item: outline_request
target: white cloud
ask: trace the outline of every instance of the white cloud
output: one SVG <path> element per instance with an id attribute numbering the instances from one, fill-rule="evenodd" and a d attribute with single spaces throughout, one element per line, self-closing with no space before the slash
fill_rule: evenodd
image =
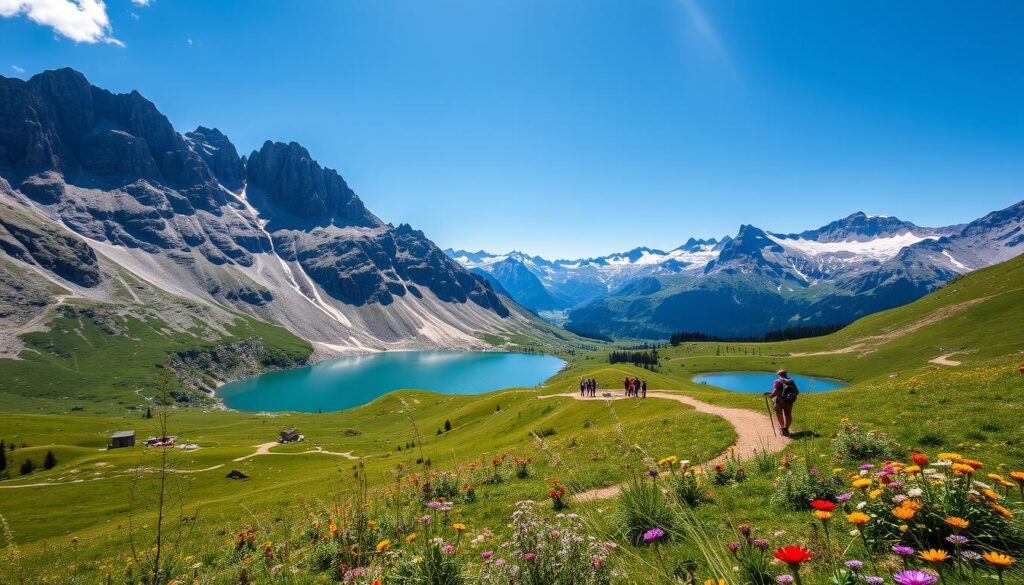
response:
<path id="1" fill-rule="evenodd" d="M 0 0 L 0 17 L 10 18 L 22 15 L 41 25 L 51 27 L 59 34 L 76 42 L 93 43 L 105 43 L 123 47 L 124 43 L 111 36 L 112 28 L 103 0 Z"/>
<path id="2" fill-rule="evenodd" d="M 190 38 L 189 37 L 186 41 L 188 45 L 189 46 L 193 46 L 193 40 Z"/>
<path id="3" fill-rule="evenodd" d="M 150 5 L 152 0 L 131 0 L 134 5 L 143 7 L 148 6 Z"/>
<path id="4" fill-rule="evenodd" d="M 26 72 L 27 71 L 23 68 L 17 65 L 11 65 L 11 68 L 16 72 L 22 74 Z"/>

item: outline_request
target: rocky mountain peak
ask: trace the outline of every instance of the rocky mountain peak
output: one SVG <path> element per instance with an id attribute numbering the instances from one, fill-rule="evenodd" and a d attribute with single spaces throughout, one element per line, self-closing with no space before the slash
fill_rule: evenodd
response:
<path id="1" fill-rule="evenodd" d="M 235 148 L 226 135 L 216 128 L 208 128 L 200 125 L 193 131 L 183 135 L 193 152 L 202 158 L 214 176 L 223 186 L 234 191 L 240 190 L 245 180 L 245 164 Z"/>
<path id="2" fill-rule="evenodd" d="M 367 212 L 362 202 L 335 170 L 323 167 L 311 157 L 308 151 L 296 142 L 285 143 L 266 141 L 259 151 L 253 151 L 247 160 L 247 173 L 250 197 L 261 202 L 261 206 L 269 205 L 295 219 L 340 225 L 380 225 L 380 221 Z"/>
<path id="3" fill-rule="evenodd" d="M 864 241 L 877 238 L 894 236 L 923 230 L 930 232 L 929 228 L 920 228 L 912 223 L 890 216 L 869 215 L 859 211 L 844 218 L 832 222 L 818 229 L 805 231 L 798 234 L 790 234 L 783 237 L 793 239 L 797 238 L 822 242 Z"/>

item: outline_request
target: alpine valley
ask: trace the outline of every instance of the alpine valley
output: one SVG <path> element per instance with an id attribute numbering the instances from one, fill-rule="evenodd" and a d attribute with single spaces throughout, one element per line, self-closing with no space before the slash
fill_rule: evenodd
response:
<path id="1" fill-rule="evenodd" d="M 691 239 L 672 251 L 643 248 L 596 258 L 552 261 L 518 252 L 498 255 L 482 251 L 446 250 L 447 254 L 474 272 L 488 275 L 517 302 L 581 335 L 665 339 L 674 332 L 695 332 L 724 337 L 747 337 L 793 326 L 846 324 L 862 316 L 910 303 L 960 275 L 1010 259 L 1024 251 L 1024 201 L 966 224 L 926 228 L 896 218 L 859 212 L 816 229 L 786 235 L 743 224 L 735 236 L 706 240 Z"/>
<path id="2" fill-rule="evenodd" d="M 247 156 L 240 156 L 224 133 L 205 127 L 180 135 L 161 112 L 138 92 L 114 94 L 91 85 L 81 73 L 65 69 L 40 73 L 27 81 L 0 76 L 0 344 L 6 364 L 27 378 L 33 363 L 69 359 L 104 344 L 132 338 L 135 347 L 158 345 L 165 350 L 234 344 L 231 354 L 248 356 L 220 374 L 229 380 L 263 369 L 303 364 L 311 352 L 320 356 L 393 349 L 486 348 L 524 332 L 536 341 L 555 330 L 495 291 L 488 283 L 449 258 L 422 233 L 405 224 L 394 226 L 375 217 L 336 171 L 323 167 L 299 144 L 268 141 Z M 63 332 L 89 342 L 80 351 L 63 347 L 53 336 Z M 45 339 L 25 335 L 32 332 L 51 332 Z M 55 381 L 54 397 L 63 391 Z"/>

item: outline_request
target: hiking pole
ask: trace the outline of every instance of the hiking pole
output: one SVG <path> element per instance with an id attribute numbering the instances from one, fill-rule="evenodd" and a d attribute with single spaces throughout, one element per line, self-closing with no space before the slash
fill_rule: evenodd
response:
<path id="1" fill-rule="evenodd" d="M 774 420 L 772 410 L 769 404 L 768 397 L 768 393 L 763 394 L 767 411 L 774 436 L 778 436 L 777 432 L 776 432 L 774 424 Z"/>

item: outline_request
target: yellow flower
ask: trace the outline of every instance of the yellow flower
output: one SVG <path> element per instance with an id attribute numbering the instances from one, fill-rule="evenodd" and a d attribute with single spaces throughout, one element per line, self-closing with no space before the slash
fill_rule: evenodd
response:
<path id="1" fill-rule="evenodd" d="M 410 543 L 414 541 L 417 537 L 417 533 L 414 532 L 409 534 L 404 537 L 405 542 Z"/>
<path id="2" fill-rule="evenodd" d="M 1002 483 L 1001 482 L 1005 481 L 1005 478 L 1001 475 L 993 473 L 988 473 L 987 476 L 988 479 L 998 482 Z"/>
<path id="3" fill-rule="evenodd" d="M 847 519 L 849 523 L 858 526 L 862 526 L 866 524 L 870 521 L 870 516 L 864 513 L 860 512 L 854 512 L 847 515 Z"/>
<path id="4" fill-rule="evenodd" d="M 903 521 L 908 521 L 912 519 L 916 513 L 913 509 L 901 506 L 895 508 L 893 508 L 892 512 L 894 516 Z"/>
<path id="5" fill-rule="evenodd" d="M 945 518 L 945 522 L 949 525 L 959 530 L 963 530 L 967 529 L 970 525 L 969 521 L 963 518 L 950 516 L 950 517 Z"/>
<path id="6" fill-rule="evenodd" d="M 949 554 L 945 550 L 937 549 L 930 549 L 919 552 L 919 557 L 927 562 L 939 564 L 944 562 L 950 558 Z"/>
<path id="7" fill-rule="evenodd" d="M 859 489 L 866 489 L 872 485 L 872 480 L 867 478 L 858 478 L 852 482 L 852 487 Z"/>
<path id="8" fill-rule="evenodd" d="M 944 461 L 958 461 L 962 458 L 960 454 L 954 453 L 938 453 L 938 459 Z"/>
<path id="9" fill-rule="evenodd" d="M 712 579 L 709 579 L 704 582 L 704 585 L 716 585 L 716 581 Z M 718 579 L 717 581 L 717 585 L 727 585 L 727 581 L 724 579 Z"/>
<path id="10" fill-rule="evenodd" d="M 921 471 L 921 470 L 920 466 L 916 465 L 909 465 L 911 466 L 907 466 L 904 470 L 905 472 L 911 474 L 915 474 Z"/>
<path id="11" fill-rule="evenodd" d="M 375 548 L 378 553 L 386 551 L 391 545 L 391 541 L 387 539 L 379 541 Z"/>
<path id="12" fill-rule="evenodd" d="M 377 521 L 373 520 L 368 520 L 367 523 L 367 527 L 371 529 L 375 528 L 378 525 Z"/>
<path id="13" fill-rule="evenodd" d="M 1015 559 L 1013 557 L 993 551 L 990 551 L 983 553 L 982 557 L 999 570 L 1006 569 L 1015 563 Z"/>
<path id="14" fill-rule="evenodd" d="M 960 463 L 968 465 L 976 470 L 982 468 L 984 464 L 980 461 L 971 459 L 961 459 Z"/>
<path id="15" fill-rule="evenodd" d="M 969 475 L 973 474 L 975 470 L 972 466 L 966 464 L 960 463 L 955 463 L 951 466 L 953 471 L 957 476 Z"/>
<path id="16" fill-rule="evenodd" d="M 460 523 L 452 523 L 452 528 L 458 532 L 462 532 L 466 530 L 466 526 L 464 524 Z"/>
<path id="17" fill-rule="evenodd" d="M 816 518 L 822 521 L 827 521 L 832 517 L 832 513 L 827 511 L 821 510 L 816 510 L 812 512 Z"/>
<path id="18" fill-rule="evenodd" d="M 999 500 L 1001 496 L 993 490 L 988 488 L 985 488 L 980 491 L 988 500 L 993 501 Z"/>
<path id="19" fill-rule="evenodd" d="M 873 500 L 878 498 L 883 492 L 883 490 L 881 489 L 876 489 L 871 491 L 868 495 L 869 498 Z"/>
<path id="20" fill-rule="evenodd" d="M 1010 478 L 1014 480 L 1019 483 L 1024 484 L 1024 472 L 1020 471 L 1013 471 L 1009 473 Z"/>
<path id="21" fill-rule="evenodd" d="M 905 533 L 909 530 L 909 526 L 905 524 L 903 524 L 899 526 L 899 529 L 901 533 Z"/>

